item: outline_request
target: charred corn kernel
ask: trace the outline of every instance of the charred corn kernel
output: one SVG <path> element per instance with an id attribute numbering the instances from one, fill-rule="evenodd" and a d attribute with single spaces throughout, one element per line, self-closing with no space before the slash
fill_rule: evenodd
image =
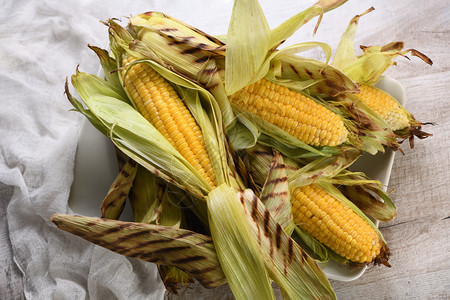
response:
<path id="1" fill-rule="evenodd" d="M 244 88 L 230 97 L 230 101 L 242 108 L 277 126 L 302 141 L 310 145 L 317 146 L 336 146 L 346 141 L 348 133 L 341 118 L 336 114 L 315 102 L 311 99 L 299 93 L 291 91 L 287 88 L 264 79 Z"/>
<path id="2" fill-rule="evenodd" d="M 373 228 L 351 209 L 333 197 L 320 186 L 316 184 L 313 184 L 301 187 L 294 188 L 291 198 L 293 218 L 296 224 L 308 232 L 314 237 L 340 255 L 352 261 L 362 263 L 373 261 L 380 252 L 382 245 L 381 239 Z"/>
<path id="3" fill-rule="evenodd" d="M 382 90 L 370 85 L 363 84 L 360 88 L 361 91 L 358 95 L 361 100 L 381 117 L 390 127 L 394 131 L 398 130 L 403 129 L 409 126 L 409 121 L 407 116 L 400 106 L 400 104 L 391 96 Z"/>
<path id="4" fill-rule="evenodd" d="M 215 180 L 215 175 L 212 166 L 205 144 L 201 130 L 192 115 L 171 85 L 161 76 L 149 66 L 145 64 L 136 64 L 131 66 L 124 80 L 126 88 L 138 110 L 148 121 L 154 125 L 157 129 L 204 178 L 213 187 L 216 185 Z M 135 59 L 130 57 L 123 60 L 123 66 L 130 63 Z M 123 71 L 121 76 L 125 76 L 125 71 Z"/>

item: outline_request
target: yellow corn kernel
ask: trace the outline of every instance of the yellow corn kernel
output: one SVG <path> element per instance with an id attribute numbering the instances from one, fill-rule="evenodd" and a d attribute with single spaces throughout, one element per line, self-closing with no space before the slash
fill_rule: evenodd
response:
<path id="1" fill-rule="evenodd" d="M 322 243 L 340 255 L 352 261 L 362 263 L 367 263 L 373 261 L 380 252 L 382 245 L 382 241 L 376 232 L 372 227 L 350 208 L 333 197 L 329 194 L 320 186 L 316 184 L 313 184 L 301 187 L 294 188 L 291 198 L 293 218 L 296 224 L 305 230 Z M 353 220 L 353 224 L 349 220 Z"/>
<path id="2" fill-rule="evenodd" d="M 230 97 L 230 101 L 236 105 L 258 116 L 267 121 L 272 123 L 302 141 L 310 145 L 317 146 L 336 146 L 346 141 L 348 133 L 341 118 L 336 114 L 309 98 L 299 93 L 291 91 L 287 88 L 264 79 L 244 88 Z"/>
<path id="3" fill-rule="evenodd" d="M 363 102 L 379 115 L 390 127 L 394 131 L 403 129 L 409 126 L 409 121 L 407 116 L 405 112 L 401 108 L 399 103 L 391 96 L 382 90 L 377 88 L 373 86 L 363 84 L 360 88 L 361 91 L 358 95 L 362 102 Z"/>
<path id="4" fill-rule="evenodd" d="M 131 66 L 124 80 L 126 90 L 127 90 L 138 110 L 177 150 L 205 179 L 213 188 L 216 185 L 215 180 L 215 176 L 210 159 L 205 144 L 201 130 L 192 115 L 171 85 L 161 76 L 149 66 L 145 64 L 136 64 Z M 127 65 L 136 59 L 130 57 L 123 60 L 123 65 Z M 121 76 L 125 76 L 125 71 L 123 71 Z"/>

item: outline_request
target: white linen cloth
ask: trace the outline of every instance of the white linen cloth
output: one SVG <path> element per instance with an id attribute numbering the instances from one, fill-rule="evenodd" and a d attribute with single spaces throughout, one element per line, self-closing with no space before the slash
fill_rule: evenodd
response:
<path id="1" fill-rule="evenodd" d="M 30 299 L 163 299 L 164 288 L 153 264 L 127 258 L 92 244 L 56 228 L 49 220 L 54 213 L 70 213 L 68 199 L 73 177 L 73 170 L 78 134 L 83 117 L 77 113 L 68 111 L 72 108 L 63 93 L 65 78 L 73 74 L 77 65 L 85 72 L 96 74 L 99 66 L 96 56 L 86 47 L 88 43 L 102 47 L 107 44 L 107 29 L 99 21 L 114 17 L 122 17 L 152 10 L 161 11 L 199 28 L 213 35 L 226 33 L 233 1 L 105 1 L 7 0 L 0 3 L 0 152 L 0 198 L 4 205 L 0 212 L 0 220 L 4 221 L 5 236 L 9 236 L 13 258 L 22 275 L 24 296 Z M 315 39 L 336 44 L 349 19 L 356 14 L 362 12 L 372 4 L 365 0 L 364 5 L 346 4 L 347 9 L 338 13 L 332 12 L 322 20 L 334 26 L 327 26 L 327 31 L 320 31 Z M 310 5 L 314 1 L 283 1 L 281 6 L 278 1 L 261 1 L 271 28 Z M 312 40 L 312 30 L 316 21 L 312 21 L 304 30 L 307 40 Z M 5 298 L 20 297 L 20 293 L 6 289 L 0 296 Z M 302 41 L 297 33 L 293 41 Z M 7 285 L 0 282 L 0 288 Z"/>

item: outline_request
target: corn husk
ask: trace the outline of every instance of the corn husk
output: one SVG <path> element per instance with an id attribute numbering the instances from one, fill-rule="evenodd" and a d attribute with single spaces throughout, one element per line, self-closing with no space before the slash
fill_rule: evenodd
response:
<path id="1" fill-rule="evenodd" d="M 252 190 L 248 189 L 239 193 L 239 197 L 245 208 L 244 211 L 250 223 L 253 234 L 257 240 L 258 244 L 261 249 L 270 278 L 279 286 L 283 294 L 289 299 L 303 299 L 308 298 L 335 299 L 336 297 L 327 278 L 314 260 L 303 251 L 293 239 L 284 231 L 279 223 L 273 218 L 271 213 L 254 193 Z"/>
<path id="2" fill-rule="evenodd" d="M 271 213 L 274 218 L 282 227 L 285 232 L 291 233 L 293 229 L 293 224 L 290 201 L 290 195 L 288 187 L 288 180 L 286 172 L 286 166 L 284 165 L 283 158 L 278 152 L 274 152 L 274 156 L 270 164 L 270 165 L 267 177 L 261 191 L 260 198 L 266 207 Z"/>
<path id="3" fill-rule="evenodd" d="M 391 66 L 395 64 L 394 59 L 399 56 L 405 56 L 409 53 L 420 58 L 429 65 L 432 65 L 432 61 L 422 53 L 414 49 L 403 50 L 403 42 L 395 42 L 382 46 L 376 46 L 362 47 L 364 52 L 363 55 L 357 56 L 354 49 L 354 41 L 360 17 L 374 10 L 373 7 L 363 13 L 352 18 L 346 30 L 343 34 L 332 63 L 336 67 L 340 69 L 351 78 L 356 81 L 363 84 L 373 85 L 379 80 L 381 75 Z"/>
<path id="4" fill-rule="evenodd" d="M 266 62 L 268 66 L 266 79 L 275 82 L 292 89 L 306 92 L 312 95 L 336 97 L 348 93 L 355 93 L 359 91 L 357 84 L 334 67 L 327 63 L 331 57 L 331 47 L 325 43 L 313 42 L 308 43 L 303 43 L 284 48 L 274 53 Z M 313 47 L 320 47 L 324 52 L 326 58 L 325 62 L 299 56 L 297 54 L 310 49 Z"/>
<path id="5" fill-rule="evenodd" d="M 184 219 L 182 211 L 184 197 L 188 197 L 180 191 L 167 185 L 160 179 L 143 167 L 139 166 L 133 185 L 132 193 L 129 197 L 134 216 L 135 222 L 160 225 L 179 229 Z M 173 294 L 178 294 L 180 289 L 181 290 L 194 282 L 192 277 L 177 267 L 158 264 L 158 268 L 159 274 L 167 290 Z M 197 216 L 202 214 L 197 212 Z"/>
<path id="6" fill-rule="evenodd" d="M 87 45 L 96 54 L 99 59 L 103 72 L 106 81 L 110 83 L 114 87 L 115 87 L 117 92 L 121 94 L 124 99 L 127 99 L 127 96 L 118 77 L 116 72 L 117 66 L 117 62 L 110 54 L 107 50 L 91 45 Z"/>
<path id="7" fill-rule="evenodd" d="M 225 274 L 234 296 L 238 299 L 274 299 L 273 293 L 260 251 L 251 231 L 249 224 L 244 215 L 236 193 L 233 189 L 225 185 L 221 185 L 212 191 L 208 197 L 208 208 L 210 223 L 211 234 L 216 248 L 218 258 Z"/>
<path id="8" fill-rule="evenodd" d="M 183 203 L 183 199 L 187 194 L 180 194 L 181 190 L 174 191 L 174 186 L 170 187 L 153 174 L 141 166 L 137 165 L 137 170 L 136 175 L 133 181 L 133 187 L 128 195 L 133 213 L 135 222 L 144 223 L 149 223 L 177 228 L 180 228 L 181 224 L 184 220 L 182 212 Z M 189 275 L 177 267 L 157 264 L 158 268 L 159 274 L 167 290 L 172 294 L 176 294 L 195 281 Z M 131 159 L 115 147 L 117 161 L 119 169 L 122 169 Z"/>
<path id="9" fill-rule="evenodd" d="M 172 294 L 177 295 L 182 294 L 185 289 L 191 284 L 195 282 L 189 274 L 185 273 L 180 269 L 174 266 L 158 265 L 158 269 L 161 279 L 165 286 L 166 290 Z"/>
<path id="10" fill-rule="evenodd" d="M 216 287 L 226 283 L 226 279 L 220 267 L 213 243 L 210 237 L 187 230 L 158 225 L 104 219 L 72 215 L 56 214 L 52 217 L 52 221 L 61 229 L 120 254 L 146 261 L 179 268 L 197 280 L 204 286 L 208 288 Z"/>
<path id="11" fill-rule="evenodd" d="M 117 220 L 120 216 L 123 210 L 125 205 L 125 201 L 128 196 L 130 190 L 134 181 L 138 167 L 134 161 L 128 160 L 121 169 L 118 175 L 114 181 L 108 192 L 106 196 L 103 200 L 101 206 L 101 218 L 115 219 Z"/>

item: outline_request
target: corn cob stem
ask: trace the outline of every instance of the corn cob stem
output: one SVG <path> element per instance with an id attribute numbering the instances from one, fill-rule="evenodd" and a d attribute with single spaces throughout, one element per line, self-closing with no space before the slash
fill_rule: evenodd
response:
<path id="1" fill-rule="evenodd" d="M 341 118 L 337 115 L 303 95 L 292 91 L 287 88 L 264 79 L 244 88 L 230 97 L 231 102 L 271 123 L 276 125 L 293 136 L 310 145 L 317 146 L 336 146 L 341 144 L 347 140 L 348 132 Z"/>
<path id="2" fill-rule="evenodd" d="M 215 176 L 205 144 L 201 130 L 192 115 L 171 85 L 161 76 L 148 65 L 142 63 L 131 66 L 127 73 L 123 72 L 125 87 L 135 105 L 140 113 L 162 133 L 165 137 L 180 153 L 202 176 L 213 188 L 216 185 L 215 180 Z M 136 59 L 129 57 L 122 60 L 125 67 Z"/>

